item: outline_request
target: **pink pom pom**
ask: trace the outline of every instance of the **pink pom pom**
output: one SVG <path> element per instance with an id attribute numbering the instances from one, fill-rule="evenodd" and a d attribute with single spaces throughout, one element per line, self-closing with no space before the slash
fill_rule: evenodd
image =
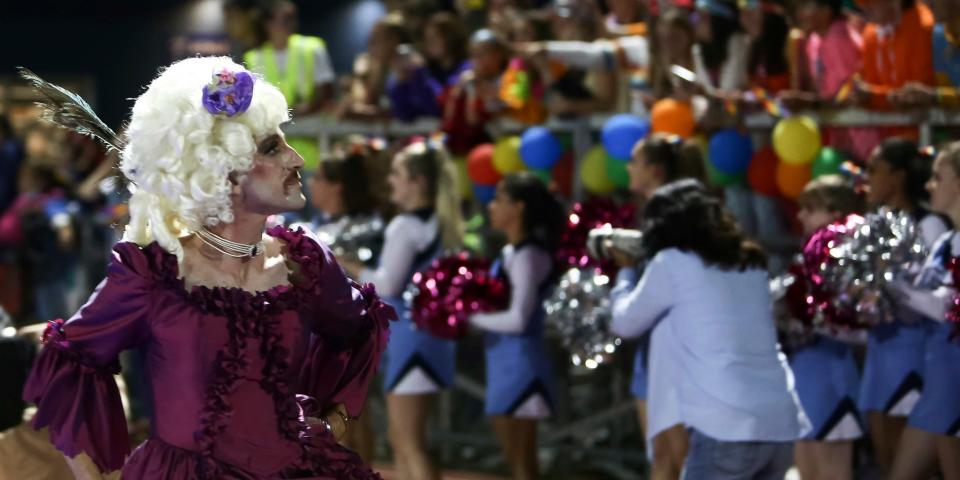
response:
<path id="1" fill-rule="evenodd" d="M 456 255 L 435 260 L 427 270 L 414 274 L 412 285 L 406 297 L 412 319 L 417 327 L 439 337 L 449 339 L 458 339 L 464 337 L 468 331 L 470 315 L 480 312 L 498 311 L 507 308 L 509 300 L 506 283 L 490 272 L 491 262 L 483 259 L 469 258 L 466 253 Z"/>
<path id="2" fill-rule="evenodd" d="M 635 223 L 636 207 L 630 203 L 619 205 L 608 199 L 600 198 L 593 198 L 584 202 L 576 203 L 568 215 L 567 225 L 561 237 L 555 258 L 559 266 L 571 268 L 600 267 L 604 274 L 611 275 L 616 271 L 616 266 L 611 262 L 591 257 L 586 249 L 586 242 L 590 230 L 608 224 L 615 228 L 629 228 Z"/>

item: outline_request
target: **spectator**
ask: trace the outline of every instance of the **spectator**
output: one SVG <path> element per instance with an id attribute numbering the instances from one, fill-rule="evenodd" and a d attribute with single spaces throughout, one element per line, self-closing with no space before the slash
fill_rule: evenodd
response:
<path id="1" fill-rule="evenodd" d="M 693 48 L 694 64 L 698 82 L 705 91 L 712 94 L 718 91 L 732 92 L 745 90 L 748 85 L 748 68 L 750 39 L 741 29 L 738 18 L 739 13 L 736 4 L 725 0 L 698 0 L 693 18 L 693 22 L 697 41 Z"/>
<path id="2" fill-rule="evenodd" d="M 634 0 L 608 0 L 607 3 L 610 11 L 604 21 L 605 33 L 610 36 L 646 36 L 648 33 L 648 28 L 644 16 L 644 8 L 640 1 Z"/>
<path id="3" fill-rule="evenodd" d="M 28 287 L 35 310 L 34 319 L 44 321 L 65 317 L 69 312 L 70 307 L 67 303 L 67 294 L 71 284 L 76 260 L 71 252 L 75 246 L 75 235 L 70 205 L 66 197 L 65 184 L 51 167 L 31 161 L 20 170 L 18 187 L 19 193 L 15 201 L 0 217 L 0 244 L 17 248 L 26 264 L 28 280 L 24 282 Z"/>
<path id="4" fill-rule="evenodd" d="M 0 115 L 0 211 L 5 211 L 13 201 L 17 193 L 17 174 L 23 160 L 24 153 L 22 144 L 15 136 L 8 118 L 4 115 Z"/>
<path id="5" fill-rule="evenodd" d="M 896 90 L 911 82 L 931 86 L 935 84 L 932 54 L 932 39 L 934 20 L 930 9 L 921 2 L 913 0 L 864 0 L 862 5 L 869 23 L 863 33 L 863 66 L 861 72 L 863 82 L 857 85 L 855 102 L 876 109 L 888 109 L 895 106 L 910 104 L 902 91 Z"/>
<path id="6" fill-rule="evenodd" d="M 960 86 L 960 29 L 960 3 L 956 0 L 938 0 L 932 3 L 938 22 L 933 31 L 932 45 L 933 51 L 933 66 L 936 79 L 936 88 L 917 82 L 909 82 L 901 91 L 900 97 L 903 103 L 919 107 L 935 105 L 951 108 L 960 107 L 960 95 L 957 90 Z"/>
<path id="7" fill-rule="evenodd" d="M 801 44 L 803 64 L 797 66 L 800 71 L 802 88 L 781 92 L 779 97 L 790 109 L 811 108 L 821 105 L 831 105 L 843 98 L 862 66 L 862 41 L 860 35 L 849 23 L 843 9 L 843 0 L 802 0 L 797 5 L 797 17 L 801 18 L 805 36 Z M 876 129 L 851 127 L 824 127 L 824 143 L 849 154 L 857 160 L 865 161 L 880 139 Z"/>
<path id="8" fill-rule="evenodd" d="M 410 43 L 403 25 L 403 17 L 395 12 L 387 15 L 377 22 L 371 31 L 366 52 L 358 56 L 354 61 L 353 72 L 346 98 L 342 99 L 336 112 L 339 117 L 370 119 L 386 118 L 390 115 L 386 91 L 386 85 L 393 68 L 398 62 L 413 62 L 409 59 L 398 58 L 401 52 L 400 46 Z M 410 52 L 404 48 L 404 53 Z"/>
<path id="9" fill-rule="evenodd" d="M 684 10 L 677 8 L 671 8 L 659 17 L 654 30 L 655 34 L 653 38 L 653 52 L 651 65 L 652 89 L 653 96 L 658 99 L 670 96 L 681 95 L 687 92 L 675 76 L 670 73 L 670 66 L 677 65 L 691 70 L 695 69 L 693 57 L 693 47 L 695 43 L 695 32 L 688 13 Z"/>
<path id="10" fill-rule="evenodd" d="M 746 2 L 740 13 L 741 26 L 751 39 L 747 66 L 751 87 L 758 88 L 774 94 L 789 87 L 790 78 L 786 52 L 789 29 L 782 5 L 769 0 L 763 1 L 753 0 Z"/>
<path id="11" fill-rule="evenodd" d="M 471 69 L 465 72 L 447 97 L 444 106 L 442 129 L 448 136 L 447 145 L 451 152 L 456 155 L 466 154 L 474 146 L 489 140 L 485 127 L 486 122 L 501 114 L 505 108 L 499 96 L 499 82 L 509 59 L 509 50 L 505 42 L 491 30 L 484 29 L 475 33 L 470 41 L 471 61 Z"/>
<path id="12" fill-rule="evenodd" d="M 426 65 L 433 80 L 446 89 L 455 85 L 460 75 L 469 68 L 468 53 L 468 35 L 460 20 L 454 15 L 448 12 L 439 12 L 431 16 L 424 29 L 424 55 L 426 59 Z"/>
<path id="13" fill-rule="evenodd" d="M 306 115 L 321 110 L 332 97 L 335 76 L 324 41 L 318 37 L 297 34 L 298 24 L 298 10 L 295 4 L 288 0 L 273 0 L 268 3 L 259 28 L 265 38 L 262 45 L 244 54 L 244 62 L 248 68 L 258 73 L 281 90 L 294 115 Z M 304 158 L 305 169 L 311 171 L 316 168 L 319 157 L 317 142 L 312 138 L 288 138 L 287 142 Z"/>

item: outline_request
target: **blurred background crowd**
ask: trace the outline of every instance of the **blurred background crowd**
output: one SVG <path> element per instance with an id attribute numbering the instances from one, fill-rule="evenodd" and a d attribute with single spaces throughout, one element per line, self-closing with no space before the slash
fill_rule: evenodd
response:
<path id="1" fill-rule="evenodd" d="M 503 243 L 486 228 L 485 207 L 503 174 L 532 170 L 570 205 L 598 197 L 631 203 L 628 167 L 636 132 L 673 133 L 705 159 L 706 176 L 746 233 L 772 253 L 772 272 L 782 271 L 801 242 L 796 200 L 812 177 L 840 172 L 859 180 L 880 141 L 894 135 L 926 145 L 950 140 L 960 119 L 951 109 L 960 106 L 960 0 L 338 0 L 334 1 L 230 0 L 39 2 L 9 2 L 0 8 L 0 100 L 0 327 L 19 328 L 72 314 L 104 276 L 111 245 L 120 238 L 126 215 L 126 186 L 116 169 L 117 158 L 88 138 L 40 122 L 33 91 L 16 76 L 14 66 L 24 66 L 83 95 L 114 127 L 121 128 L 131 102 L 160 65 L 194 55 L 230 55 L 281 88 L 294 114 L 287 141 L 305 158 L 307 208 L 274 220 L 321 225 L 344 209 L 392 215 L 381 193 L 391 157 L 413 135 L 442 136 L 460 172 L 461 205 L 469 220 L 468 247 L 491 256 Z M 581 368 L 564 375 L 569 398 L 555 420 L 550 455 L 552 479 L 577 473 L 566 469 L 578 454 L 564 458 L 564 448 L 579 450 L 595 460 L 584 478 L 636 478 L 647 468 L 635 422 L 616 422 L 633 413 L 626 389 L 630 357 L 585 380 Z M 494 472 L 504 467 L 490 456 L 492 442 L 468 413 L 451 414 L 449 405 L 469 401 L 474 384 L 464 380 L 443 404 L 444 464 Z M 328 184 L 351 181 L 322 167 L 326 158 L 354 154 L 362 149 L 376 185 L 365 198 L 333 197 Z M 134 403 L 129 417 L 144 435 L 148 407 Z M 19 423 L 19 411 L 5 417 L 0 429 Z M 18 398 L 5 398 L 4 412 L 20 409 Z M 370 456 L 386 458 L 382 440 Z M 872 192 L 874 203 L 891 202 L 880 192 Z"/>

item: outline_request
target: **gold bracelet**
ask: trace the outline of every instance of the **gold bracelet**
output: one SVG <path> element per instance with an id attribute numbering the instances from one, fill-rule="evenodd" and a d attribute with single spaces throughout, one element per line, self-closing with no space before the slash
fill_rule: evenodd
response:
<path id="1" fill-rule="evenodd" d="M 333 412 L 341 418 L 345 426 L 349 423 L 350 419 L 348 416 L 339 410 L 334 408 Z"/>

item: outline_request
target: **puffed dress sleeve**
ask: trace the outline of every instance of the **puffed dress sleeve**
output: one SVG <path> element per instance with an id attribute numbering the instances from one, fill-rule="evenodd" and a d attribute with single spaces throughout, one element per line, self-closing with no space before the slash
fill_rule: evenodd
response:
<path id="1" fill-rule="evenodd" d="M 120 469 L 130 450 L 125 418 L 118 389 L 113 376 L 120 371 L 118 355 L 123 350 L 133 348 L 145 342 L 150 336 L 149 319 L 152 279 L 150 263 L 145 252 L 137 245 L 124 242 L 114 247 L 106 278 L 100 284 L 84 306 L 66 322 L 60 319 L 50 321 L 43 337 L 44 346 L 37 359 L 24 390 L 24 399 L 37 405 L 37 412 L 32 421 L 35 428 L 49 427 L 51 442 L 62 452 L 71 458 L 82 452 L 86 453 L 101 471 L 106 472 Z"/>
<path id="2" fill-rule="evenodd" d="M 307 358 L 301 368 L 297 392 L 312 397 L 319 403 L 320 412 L 304 412 L 308 414 L 320 414 L 336 404 L 344 404 L 350 417 L 359 415 L 389 336 L 389 321 L 397 319 L 395 310 L 381 301 L 372 284 L 361 285 L 347 277 L 329 249 L 318 240 L 302 231 L 284 230 L 271 233 L 286 241 L 288 254 L 302 267 L 297 284 L 304 297 L 302 304 L 303 312 L 309 320 L 312 336 Z"/>

